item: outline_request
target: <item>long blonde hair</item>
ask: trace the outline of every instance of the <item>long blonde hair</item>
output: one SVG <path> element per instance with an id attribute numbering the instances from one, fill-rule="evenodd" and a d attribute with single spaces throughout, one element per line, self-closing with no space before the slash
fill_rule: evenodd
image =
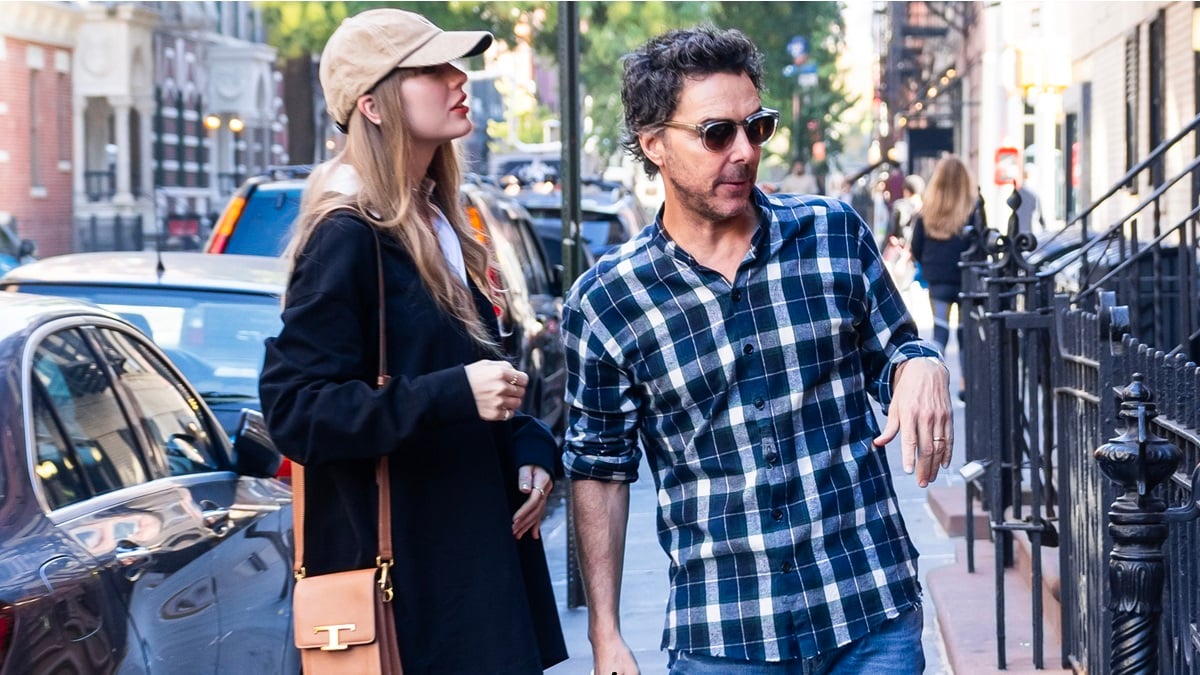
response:
<path id="1" fill-rule="evenodd" d="M 438 147 L 425 175 L 410 175 L 407 167 L 413 141 L 404 120 L 401 83 L 416 71 L 398 68 L 372 89 L 383 124 L 372 124 L 357 108 L 350 115 L 345 148 L 334 157 L 316 168 L 308 178 L 292 240 L 284 254 L 293 268 L 315 230 L 336 210 L 351 209 L 385 234 L 396 239 L 412 258 L 420 278 L 440 309 L 458 321 L 475 342 L 492 352 L 498 352 L 498 346 L 477 311 L 470 290 L 461 283 L 445 259 L 425 204 L 424 180 L 431 179 L 436 187 L 429 198 L 439 207 L 454 230 L 461 246 L 468 278 L 498 307 L 504 306 L 501 292 L 492 281 L 493 257 L 468 223 L 460 199 L 461 173 L 457 151 L 449 140 Z M 356 193 L 349 194 L 333 189 L 329 181 L 341 165 L 352 167 L 362 185 Z"/>
<path id="2" fill-rule="evenodd" d="M 972 178 L 966 166 L 957 156 L 947 155 L 940 160 L 924 193 L 921 214 L 927 235 L 931 238 L 941 240 L 949 239 L 961 233 L 968 221 L 974 208 L 976 197 L 976 192 Z"/>

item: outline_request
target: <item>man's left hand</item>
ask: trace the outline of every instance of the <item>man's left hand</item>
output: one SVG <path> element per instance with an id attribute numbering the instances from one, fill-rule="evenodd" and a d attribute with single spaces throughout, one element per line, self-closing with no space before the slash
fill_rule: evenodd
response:
<path id="1" fill-rule="evenodd" d="M 886 446 L 899 432 L 902 444 L 902 463 L 905 473 L 915 473 L 919 487 L 926 487 L 936 479 L 940 468 L 947 468 L 951 460 L 953 444 L 953 429 L 947 368 L 935 359 L 919 357 L 907 360 L 898 366 L 894 381 L 893 394 L 886 426 L 873 443 L 878 447 Z"/>

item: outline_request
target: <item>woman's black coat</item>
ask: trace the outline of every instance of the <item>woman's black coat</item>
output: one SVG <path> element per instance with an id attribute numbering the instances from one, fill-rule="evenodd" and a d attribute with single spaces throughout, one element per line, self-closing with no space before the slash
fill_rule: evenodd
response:
<path id="1" fill-rule="evenodd" d="M 282 453 L 306 467 L 306 568 L 310 575 L 372 566 L 377 553 L 374 465 L 380 455 L 390 454 L 396 615 L 405 673 L 534 673 L 567 658 L 542 545 L 528 534 L 518 542 L 511 532 L 511 515 L 527 497 L 517 490 L 517 466 L 534 463 L 552 471 L 557 448 L 548 430 L 536 419 L 521 414 L 506 422 L 481 421 L 463 366 L 489 356 L 448 316 L 439 310 L 418 277 L 414 263 L 395 239 L 380 233 L 386 294 L 388 385 L 376 391 L 378 325 L 375 238 L 372 227 L 348 212 L 339 212 L 318 227 L 296 264 L 288 287 L 281 334 L 268 342 L 259 393 L 270 432 Z M 491 304 L 477 290 L 474 294 L 481 315 L 494 322 Z"/>
<path id="2" fill-rule="evenodd" d="M 961 288 L 962 273 L 958 265 L 962 255 L 969 245 L 965 236 L 961 231 L 948 239 L 936 239 L 928 235 L 922 217 L 918 215 L 913 222 L 911 246 L 913 257 L 920 265 L 921 276 L 928 285 L 931 296 L 935 299 L 950 302 L 956 301 Z"/>

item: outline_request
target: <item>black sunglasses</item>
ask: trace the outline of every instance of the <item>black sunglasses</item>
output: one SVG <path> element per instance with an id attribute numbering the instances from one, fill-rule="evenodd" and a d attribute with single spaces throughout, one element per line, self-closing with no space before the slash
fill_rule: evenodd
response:
<path id="1" fill-rule="evenodd" d="M 690 130 L 698 134 L 705 149 L 711 152 L 723 152 L 735 141 L 739 126 L 744 128 L 749 142 L 755 146 L 761 146 L 771 139 L 776 131 L 780 114 L 779 111 L 764 107 L 740 122 L 727 119 L 717 120 L 701 124 L 691 124 L 674 121 L 663 121 L 664 126 Z"/>

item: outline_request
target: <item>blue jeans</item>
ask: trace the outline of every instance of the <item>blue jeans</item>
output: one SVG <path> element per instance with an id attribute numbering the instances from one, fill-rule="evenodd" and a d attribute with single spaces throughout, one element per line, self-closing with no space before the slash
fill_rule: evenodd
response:
<path id="1" fill-rule="evenodd" d="M 918 675 L 925 670 L 925 661 L 921 638 L 924 619 L 921 607 L 917 606 L 880 625 L 877 630 L 837 650 L 811 658 L 777 662 L 753 662 L 721 658 L 686 652 L 671 652 L 670 675 L 859 675 L 863 673 L 874 675 Z"/>

